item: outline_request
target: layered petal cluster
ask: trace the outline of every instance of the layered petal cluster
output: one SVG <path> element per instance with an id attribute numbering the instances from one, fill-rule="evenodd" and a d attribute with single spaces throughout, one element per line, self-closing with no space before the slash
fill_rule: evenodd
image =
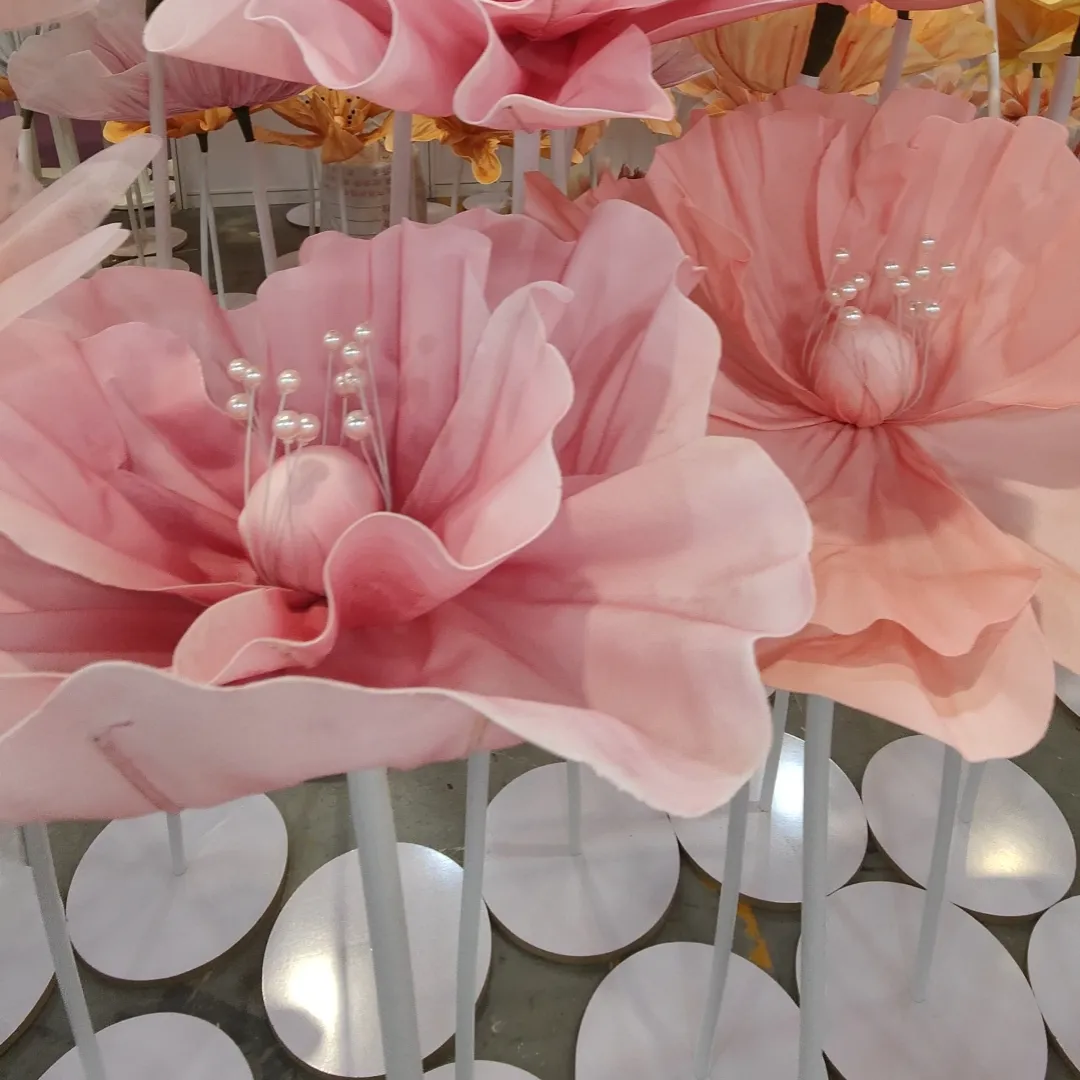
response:
<path id="1" fill-rule="evenodd" d="M 0 120 L 0 329 L 98 265 L 122 243 L 128 234 L 117 224 L 98 226 L 153 156 L 158 143 L 148 135 L 100 153 L 43 190 L 17 160 L 21 121 L 16 117 Z"/>
<path id="2" fill-rule="evenodd" d="M 713 431 L 754 438 L 786 472 L 806 501 L 815 525 L 816 612 L 806 631 L 759 649 L 769 684 L 821 694 L 947 741 L 973 759 L 1015 755 L 1033 746 L 1046 728 L 1053 702 L 1053 660 L 1080 669 L 1080 380 L 1080 309 L 1068 299 L 1080 269 L 1080 165 L 1065 145 L 1063 129 L 1041 118 L 972 120 L 972 105 L 923 90 L 900 90 L 878 109 L 857 98 L 794 88 L 722 118 L 700 122 L 680 141 L 661 148 L 645 180 L 608 182 L 577 206 L 537 183 L 529 206 L 569 237 L 606 198 L 631 197 L 667 219 L 705 276 L 696 298 L 722 329 L 726 354 L 712 399 Z"/>
<path id="3" fill-rule="evenodd" d="M 307 242 L 298 268 L 272 275 L 249 308 L 223 313 L 194 275 L 123 267 L 82 282 L 4 334 L 0 384 L 0 686 L 0 820 L 130 816 L 156 809 L 207 805 L 337 772 L 378 765 L 405 768 L 526 740 L 582 762 L 662 809 L 697 814 L 726 801 L 762 760 L 771 732 L 754 650 L 757 639 L 794 633 L 812 613 L 809 518 L 793 487 L 753 441 L 704 435 L 720 346 L 714 325 L 686 295 L 697 279 L 670 230 L 652 214 L 613 202 L 568 243 L 529 219 L 474 212 L 434 227 L 405 224 L 366 242 L 326 233 Z"/>
<path id="4" fill-rule="evenodd" d="M 502 130 L 529 130 L 575 126 L 623 115 L 668 122 L 675 116 L 672 102 L 655 75 L 652 47 L 763 11 L 799 5 L 791 0 L 438 0 L 326 0 L 318 5 L 281 0 L 164 0 L 149 23 L 146 40 L 149 47 L 175 56 L 350 90 L 392 108 L 428 116 L 454 116 L 467 124 Z"/>
<path id="5" fill-rule="evenodd" d="M 24 107 L 42 113 L 87 120 L 133 122 L 146 121 L 149 116 L 149 73 L 143 40 L 146 0 L 100 0 L 89 10 L 44 33 L 28 38 L 9 60 L 8 74 L 18 99 Z M 311 80 L 294 81 L 258 76 L 213 65 L 171 59 L 165 63 L 166 113 L 171 116 L 222 108 L 249 107 L 284 100 L 311 86 Z"/>

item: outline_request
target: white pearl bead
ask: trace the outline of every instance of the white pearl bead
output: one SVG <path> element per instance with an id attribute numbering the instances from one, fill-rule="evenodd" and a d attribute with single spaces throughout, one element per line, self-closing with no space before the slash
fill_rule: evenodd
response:
<path id="1" fill-rule="evenodd" d="M 350 367 L 344 373 L 353 392 L 358 393 L 366 387 L 367 383 L 367 377 L 363 371 L 354 367 Z"/>
<path id="2" fill-rule="evenodd" d="M 856 290 L 860 292 L 869 287 L 870 279 L 868 275 L 863 273 L 857 273 L 852 276 L 851 281 Z"/>
<path id="3" fill-rule="evenodd" d="M 295 411 L 285 410 L 275 415 L 272 424 L 272 430 L 275 438 L 287 443 L 293 441 L 301 431 L 300 416 Z"/>
<path id="4" fill-rule="evenodd" d="M 849 262 L 851 258 L 850 252 L 847 249 L 842 248 L 835 250 L 834 257 L 835 263 L 844 264 Z"/>
<path id="5" fill-rule="evenodd" d="M 231 380 L 238 383 L 243 382 L 245 376 L 249 369 L 248 362 L 240 357 L 230 362 L 227 369 L 228 375 Z"/>
<path id="6" fill-rule="evenodd" d="M 940 316 L 942 309 L 940 304 L 936 301 L 931 300 L 924 303 L 922 310 L 926 318 L 931 319 L 935 319 Z"/>
<path id="7" fill-rule="evenodd" d="M 251 412 L 251 405 L 249 397 L 245 394 L 236 394 L 229 398 L 226 406 L 226 410 L 233 419 L 240 421 L 246 421 L 250 418 Z"/>
<path id="8" fill-rule="evenodd" d="M 362 340 L 371 336 L 372 331 L 368 326 L 361 324 L 355 328 L 354 334 L 356 338 Z"/>
<path id="9" fill-rule="evenodd" d="M 850 282 L 844 282 L 839 287 L 839 291 L 844 298 L 849 300 L 854 298 L 857 294 L 858 290 L 854 284 Z"/>
<path id="10" fill-rule="evenodd" d="M 302 414 L 299 419 L 299 432 L 297 440 L 301 445 L 306 445 L 316 440 L 319 436 L 321 432 L 321 422 L 318 417 L 312 414 Z"/>
<path id="11" fill-rule="evenodd" d="M 907 310 L 910 315 L 917 317 L 921 315 L 922 311 L 922 302 L 915 300 L 917 301 L 912 301 L 907 304 Z"/>
<path id="12" fill-rule="evenodd" d="M 278 389 L 284 396 L 295 392 L 300 388 L 301 380 L 299 373 L 294 370 L 290 369 L 282 372 L 277 376 L 276 383 Z"/>
<path id="13" fill-rule="evenodd" d="M 342 336 L 339 332 L 331 330 L 325 333 L 323 340 L 325 345 L 331 349 L 335 349 L 341 346 L 342 340 Z"/>
<path id="14" fill-rule="evenodd" d="M 833 288 L 828 291 L 827 298 L 830 304 L 837 307 L 841 306 L 844 302 L 845 298 L 843 292 L 838 288 Z"/>
<path id="15" fill-rule="evenodd" d="M 899 276 L 901 272 L 901 267 L 899 263 L 894 261 L 890 261 L 883 264 L 883 269 L 886 276 L 891 279 Z"/>
<path id="16" fill-rule="evenodd" d="M 353 384 L 348 372 L 340 372 L 334 377 L 333 384 L 334 392 L 340 397 L 344 398 L 353 393 Z"/>
<path id="17" fill-rule="evenodd" d="M 914 271 L 914 277 L 921 281 L 924 281 L 929 279 L 932 273 L 930 266 L 919 266 Z"/>
<path id="18" fill-rule="evenodd" d="M 863 319 L 863 312 L 858 308 L 849 306 L 844 308 L 841 313 L 841 318 L 846 324 L 853 325 L 857 324 Z"/>
<path id="19" fill-rule="evenodd" d="M 263 373 L 257 368 L 250 365 L 248 369 L 245 373 L 242 381 L 244 386 L 251 391 L 257 390 L 261 385 L 263 381 Z"/>
<path id="20" fill-rule="evenodd" d="M 342 350 L 342 358 L 349 364 L 355 363 L 361 359 L 364 354 L 364 350 L 360 345 L 355 342 L 349 342 Z"/>
<path id="21" fill-rule="evenodd" d="M 352 441 L 359 441 L 365 439 L 371 434 L 372 427 L 370 415 L 361 410 L 355 410 L 348 413 L 344 421 L 344 435 Z"/>
<path id="22" fill-rule="evenodd" d="M 941 273 L 948 276 L 956 273 L 958 268 L 954 262 L 948 262 L 942 264 L 939 269 Z"/>
<path id="23" fill-rule="evenodd" d="M 907 278 L 901 277 L 895 280 L 893 284 L 893 289 L 896 294 L 903 295 L 911 291 L 912 285 L 911 281 Z"/>
<path id="24" fill-rule="evenodd" d="M 924 250 L 929 251 L 936 245 L 936 241 L 933 237 L 925 236 L 920 239 L 920 247 Z"/>

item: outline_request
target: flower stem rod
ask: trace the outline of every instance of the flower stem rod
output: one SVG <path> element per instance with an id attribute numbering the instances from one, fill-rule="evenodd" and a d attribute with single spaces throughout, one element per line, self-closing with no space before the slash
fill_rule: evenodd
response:
<path id="1" fill-rule="evenodd" d="M 894 26 L 886 68 L 881 82 L 878 101 L 883 102 L 899 85 L 905 63 L 912 31 L 911 15 L 906 11 L 899 11 L 897 20 Z"/>
<path id="2" fill-rule="evenodd" d="M 391 182 L 389 224 L 392 226 L 411 216 L 409 210 L 412 200 L 413 179 L 412 134 L 412 113 L 395 111 L 393 121 L 393 136 L 395 149 L 391 162 Z"/>
<path id="3" fill-rule="evenodd" d="M 848 13 L 844 7 L 828 3 L 816 4 L 813 22 L 811 27 L 807 51 L 801 74 L 809 78 L 818 79 L 831 58 Z"/>
<path id="4" fill-rule="evenodd" d="M 236 106 L 233 111 L 246 143 L 251 173 L 252 191 L 260 243 L 264 264 L 264 270 L 267 277 L 276 271 L 278 261 L 266 177 L 266 147 L 256 141 L 252 124 L 249 106 Z"/>
<path id="5" fill-rule="evenodd" d="M 758 811 L 767 813 L 771 811 L 782 753 L 785 730 L 790 701 L 790 691 L 775 690 L 772 717 L 773 730 L 771 747 L 765 764 L 757 807 Z"/>
<path id="6" fill-rule="evenodd" d="M 150 86 L 150 112 L 151 132 L 161 140 L 160 148 L 153 161 L 153 190 L 156 255 L 156 265 L 164 270 L 170 268 L 172 256 L 171 235 L 171 214 L 169 176 L 169 157 L 166 109 L 164 64 L 161 55 L 152 52 L 147 54 Z"/>

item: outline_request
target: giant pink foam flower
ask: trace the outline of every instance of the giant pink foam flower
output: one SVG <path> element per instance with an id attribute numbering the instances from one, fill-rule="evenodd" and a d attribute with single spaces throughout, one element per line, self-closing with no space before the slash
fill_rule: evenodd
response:
<path id="1" fill-rule="evenodd" d="M 536 222 L 478 212 L 432 228 L 406 224 L 367 242 L 327 233 L 306 243 L 300 267 L 271 276 L 249 308 L 223 313 L 193 275 L 128 268 L 100 273 L 5 332 L 0 380 L 0 662 L 0 820 L 116 816 L 215 803 L 331 773 L 377 765 L 406 768 L 526 740 L 580 761 L 657 806 L 688 815 L 723 803 L 757 766 L 769 743 L 769 719 L 753 652 L 757 638 L 794 632 L 812 611 L 808 516 L 789 482 L 752 441 L 705 437 L 708 396 L 719 356 L 715 327 L 684 294 L 695 278 L 670 231 L 655 217 L 621 202 L 599 211 L 576 242 L 562 242 Z M 268 465 L 269 429 L 296 431 L 296 412 L 324 432 Z M 262 379 L 253 399 L 228 378 L 253 366 Z M 324 335 L 364 323 L 357 344 Z M 255 415 L 251 428 L 229 414 Z"/>
<path id="2" fill-rule="evenodd" d="M 1077 671 L 1080 660 L 1080 459 L 1075 452 L 1080 420 L 1080 310 L 1069 298 L 1080 273 L 1080 166 L 1065 146 L 1063 130 L 1044 120 L 975 120 L 968 104 L 927 91 L 899 91 L 878 109 L 859 99 L 793 88 L 768 101 L 697 125 L 680 141 L 661 148 L 646 180 L 605 184 L 585 203 L 574 205 L 538 184 L 530 206 L 565 235 L 572 235 L 603 198 L 633 198 L 669 220 L 690 256 L 707 268 L 697 301 L 718 321 L 726 354 L 714 392 L 712 431 L 754 438 L 780 464 L 807 502 L 815 527 L 816 612 L 804 632 L 758 650 L 766 680 L 775 686 L 822 694 L 949 742 L 973 759 L 1016 755 L 1037 742 L 1046 727 L 1053 703 L 1053 657 Z"/>
<path id="3" fill-rule="evenodd" d="M 674 114 L 670 99 L 654 77 L 650 47 L 764 11 L 799 5 L 797 0 L 437 0 L 322 0 L 318 3 L 298 3 L 293 0 L 164 0 L 148 24 L 146 42 L 151 49 L 192 59 L 349 90 L 391 108 L 433 116 L 455 116 L 466 123 L 503 130 L 569 127 L 620 116 L 670 121 Z"/>
<path id="4" fill-rule="evenodd" d="M 149 73 L 142 39 L 146 23 L 145 0 L 98 0 L 91 9 L 42 34 L 29 37 L 9 59 L 8 74 L 20 104 L 33 111 L 87 120 L 139 122 L 149 119 Z M 310 80 L 298 82 L 262 76 L 183 60 L 169 59 L 165 62 L 166 112 L 170 116 L 220 107 L 248 107 L 284 100 L 310 87 Z"/>
<path id="5" fill-rule="evenodd" d="M 98 0 L 0 0 L 0 31 L 24 30 L 61 21 L 89 10 L 96 4 Z"/>
<path id="6" fill-rule="evenodd" d="M 16 117 L 0 121 L 0 330 L 96 266 L 122 243 L 128 233 L 116 224 L 97 226 L 152 157 L 159 142 L 147 135 L 98 154 L 44 190 L 17 161 L 21 121 Z"/>

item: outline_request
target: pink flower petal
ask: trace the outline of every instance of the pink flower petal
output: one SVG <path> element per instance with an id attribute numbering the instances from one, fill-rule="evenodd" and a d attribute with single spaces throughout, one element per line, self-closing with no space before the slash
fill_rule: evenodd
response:
<path id="1" fill-rule="evenodd" d="M 48 25 L 80 14 L 91 9 L 98 0 L 0 0 L 0 30 L 26 30 L 41 25 Z"/>

